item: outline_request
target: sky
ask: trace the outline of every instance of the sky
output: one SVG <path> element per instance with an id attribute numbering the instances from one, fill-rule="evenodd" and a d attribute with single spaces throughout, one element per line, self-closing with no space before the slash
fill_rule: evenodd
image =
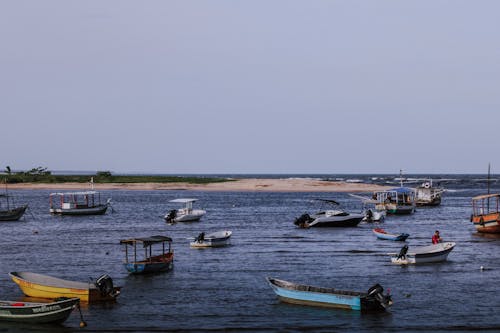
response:
<path id="1" fill-rule="evenodd" d="M 131 1 L 121 0 L 51 1 L 0 1 L 0 170 L 8 166 L 19 171 L 41 166 L 52 170 L 111 171 L 117 173 L 277 173 L 334 174 L 357 173 L 398 173 L 401 168 L 407 173 L 485 173 L 489 162 L 493 173 L 500 172 L 499 134 L 500 130 L 500 1 L 425 0 L 421 1 L 291 0 Z"/>

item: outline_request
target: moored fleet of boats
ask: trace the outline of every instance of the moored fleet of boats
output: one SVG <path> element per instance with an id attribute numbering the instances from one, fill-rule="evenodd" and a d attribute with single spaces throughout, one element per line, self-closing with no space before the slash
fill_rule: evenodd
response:
<path id="1" fill-rule="evenodd" d="M 29 321 L 37 323 L 51 322 L 60 323 L 67 319 L 71 312 L 78 307 L 80 302 L 113 301 L 120 295 L 121 288 L 114 285 L 112 279 L 106 274 L 90 282 L 77 282 L 32 272 L 10 272 L 10 277 L 20 288 L 25 295 L 32 297 L 50 299 L 47 303 L 0 301 L 0 320 L 13 321 Z M 441 195 L 446 191 L 440 187 L 434 188 L 431 179 L 414 189 L 402 186 L 388 190 L 374 192 L 371 198 L 352 195 L 361 199 L 364 205 L 369 204 L 375 205 L 370 209 L 365 208 L 359 213 L 341 209 L 338 201 L 331 199 L 318 199 L 314 201 L 335 206 L 330 209 L 321 209 L 310 214 L 306 212 L 294 220 L 294 224 L 301 228 L 328 227 L 356 227 L 363 221 L 367 223 L 383 222 L 386 215 L 413 214 L 416 206 L 438 206 L 441 202 Z M 364 312 L 385 311 L 393 304 L 392 297 L 377 283 L 366 292 L 341 290 L 329 287 L 321 287 L 297 283 L 268 277 L 267 282 L 281 301 L 296 304 L 347 309 Z M 131 274 L 145 274 L 167 272 L 173 269 L 174 253 L 172 246 L 172 238 L 162 235 L 122 239 L 119 243 L 125 247 L 124 268 Z M 59 215 L 94 215 L 105 214 L 112 200 L 101 203 L 101 193 L 92 189 L 91 191 L 50 193 L 49 198 L 49 213 Z M 445 261 L 456 246 L 455 242 L 448 241 L 430 245 L 416 246 L 405 244 L 398 253 L 388 253 L 391 263 L 399 265 L 436 263 Z M 500 233 L 500 194 L 488 194 L 472 197 L 472 214 L 470 219 L 478 232 L 487 233 Z M 169 210 L 163 217 L 168 224 L 200 221 L 206 214 L 205 210 L 193 208 L 194 198 L 177 198 L 169 201 L 173 203 L 183 203 L 184 207 Z M 188 239 L 190 248 L 201 248 L 220 247 L 230 245 L 232 230 L 220 230 L 206 233 L 202 232 Z M 391 233 L 381 228 L 373 228 L 373 233 L 378 239 L 404 242 L 411 236 L 406 232 Z M 0 221 L 17 220 L 23 215 L 28 204 L 12 208 L 9 203 L 5 209 L 0 210 Z M 2 197 L 7 200 L 7 191 Z"/>

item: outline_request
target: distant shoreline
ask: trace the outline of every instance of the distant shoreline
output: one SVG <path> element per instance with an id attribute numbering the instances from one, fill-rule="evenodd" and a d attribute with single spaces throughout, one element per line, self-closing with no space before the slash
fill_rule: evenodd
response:
<path id="1" fill-rule="evenodd" d="M 302 178 L 286 179 L 258 178 L 246 178 L 244 179 L 233 179 L 232 181 L 198 184 L 183 182 L 159 183 L 152 182 L 122 183 L 94 183 L 95 190 L 184 190 L 207 191 L 230 191 L 253 192 L 370 192 L 387 189 L 392 187 L 373 184 L 359 183 L 353 183 L 342 181 L 334 181 Z M 40 183 L 23 183 L 9 184 L 9 189 L 28 189 L 61 190 L 80 191 L 89 189 L 88 184 L 82 183 Z"/>

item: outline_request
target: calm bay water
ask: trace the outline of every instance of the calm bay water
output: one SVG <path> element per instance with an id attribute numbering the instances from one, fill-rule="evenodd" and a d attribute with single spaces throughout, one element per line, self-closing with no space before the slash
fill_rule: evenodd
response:
<path id="1" fill-rule="evenodd" d="M 55 217 L 48 214 L 48 191 L 37 190 L 9 191 L 17 197 L 17 202 L 25 201 L 30 204 L 30 211 L 22 222 L 0 223 L 2 239 L 0 282 L 3 299 L 24 300 L 21 291 L 9 278 L 8 271 L 32 271 L 83 282 L 107 272 L 123 290 L 116 303 L 92 305 L 82 308 L 88 327 L 80 331 L 160 331 L 164 330 L 305 331 L 345 332 L 360 331 L 455 331 L 477 329 L 500 330 L 500 299 L 497 292 L 500 275 L 500 239 L 477 234 L 469 221 L 471 197 L 485 192 L 484 181 L 479 183 L 450 183 L 440 207 L 418 209 L 414 216 L 388 217 L 382 225 L 361 223 L 357 228 L 298 229 L 293 224 L 294 218 L 305 212 L 313 212 L 321 207 L 311 200 L 317 198 L 332 198 L 341 202 L 344 208 L 354 211 L 361 211 L 360 202 L 344 193 L 197 192 L 187 191 L 103 191 L 104 197 L 112 197 L 115 213 L 88 217 Z M 361 314 L 357 312 L 291 305 L 280 303 L 265 280 L 266 275 L 302 283 L 363 291 L 378 282 L 392 293 L 394 304 L 387 314 Z M 175 258 L 174 271 L 150 276 L 129 276 L 123 267 L 124 250 L 119 244 L 119 239 L 154 235 L 158 234 L 172 236 Z M 392 232 L 407 232 L 411 235 L 406 243 L 412 245 L 428 245 L 434 230 L 439 229 L 445 241 L 456 241 L 457 245 L 445 263 L 403 267 L 392 265 L 386 252 L 398 252 L 403 243 L 377 240 L 371 230 L 376 225 Z M 179 197 L 194 197 L 199 199 L 197 206 L 208 210 L 201 222 L 167 225 L 161 217 L 170 209 L 177 207 L 167 201 Z M 226 248 L 206 249 L 190 249 L 187 237 L 224 229 L 233 230 L 232 245 Z M 0 331 L 78 331 L 79 317 L 76 311 L 62 326 L 23 326 L 0 323 Z"/>

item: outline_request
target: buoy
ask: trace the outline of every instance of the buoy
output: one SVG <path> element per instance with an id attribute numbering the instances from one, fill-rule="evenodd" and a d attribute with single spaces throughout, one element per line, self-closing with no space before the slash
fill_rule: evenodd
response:
<path id="1" fill-rule="evenodd" d="M 484 267 L 482 266 L 480 266 L 480 270 L 483 271 L 484 269 Z"/>

